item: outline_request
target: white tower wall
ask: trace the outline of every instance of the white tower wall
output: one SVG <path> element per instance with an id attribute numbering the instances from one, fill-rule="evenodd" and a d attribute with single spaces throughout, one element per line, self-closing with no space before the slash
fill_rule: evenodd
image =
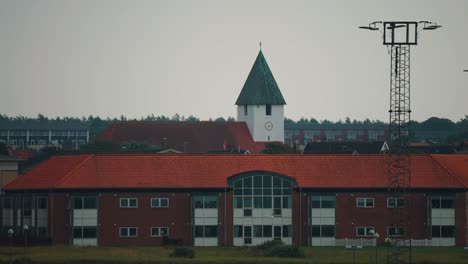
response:
<path id="1" fill-rule="evenodd" d="M 254 141 L 259 142 L 271 142 L 273 141 L 284 142 L 284 105 L 272 105 L 271 114 L 270 116 L 266 115 L 266 105 L 247 105 L 247 117 L 244 113 L 244 105 L 237 105 L 237 120 L 241 122 L 246 122 Z M 266 129 L 271 126 L 270 130 Z"/>

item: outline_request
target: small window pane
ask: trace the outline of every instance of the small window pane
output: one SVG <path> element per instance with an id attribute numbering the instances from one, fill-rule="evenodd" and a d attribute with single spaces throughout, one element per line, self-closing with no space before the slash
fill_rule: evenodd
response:
<path id="1" fill-rule="evenodd" d="M 168 234 L 168 227 L 161 227 L 160 230 L 160 236 L 167 236 Z"/>
<path id="2" fill-rule="evenodd" d="M 84 208 L 87 209 L 96 209 L 97 207 L 97 198 L 95 197 L 85 197 L 83 198 L 84 202 Z"/>
<path id="3" fill-rule="evenodd" d="M 252 208 L 252 198 L 250 197 L 244 197 L 244 208 Z"/>
<path id="4" fill-rule="evenodd" d="M 321 196 L 312 196 L 311 199 L 311 204 L 312 208 L 321 208 L 320 197 Z"/>
<path id="5" fill-rule="evenodd" d="M 218 206 L 217 207 L 218 198 L 215 196 L 205 196 L 204 199 L 205 199 L 204 202 L 205 208 L 217 208 Z"/>
<path id="6" fill-rule="evenodd" d="M 361 227 L 357 227 L 357 235 L 360 236 L 364 236 L 365 234 L 365 228 Z"/>
<path id="7" fill-rule="evenodd" d="M 151 235 L 152 237 L 156 237 L 160 236 L 159 228 L 155 227 L 151 228 Z"/>
<path id="8" fill-rule="evenodd" d="M 318 225 L 312 225 L 312 236 L 315 237 L 320 237 L 321 233 L 320 232 L 320 226 Z"/>
<path id="9" fill-rule="evenodd" d="M 270 225 L 264 225 L 263 228 L 263 237 L 268 237 L 266 238 L 272 237 L 272 226 Z"/>
<path id="10" fill-rule="evenodd" d="M 128 235 L 128 228 L 120 228 L 120 236 L 123 237 L 127 237 Z"/>
<path id="11" fill-rule="evenodd" d="M 281 208 L 281 197 L 274 197 L 273 202 L 273 208 Z"/>
<path id="12" fill-rule="evenodd" d="M 163 207 L 168 207 L 169 205 L 169 199 L 167 198 L 161 198 L 160 201 L 160 206 Z"/>
<path id="13" fill-rule="evenodd" d="M 254 208 L 262 208 L 262 197 L 254 197 Z"/>
<path id="14" fill-rule="evenodd" d="M 272 193 L 272 189 L 270 188 L 266 189 L 263 189 L 263 195 L 271 195 Z"/>
<path id="15" fill-rule="evenodd" d="M 38 199 L 37 197 L 37 205 L 38 209 L 47 209 L 47 198 L 43 197 L 39 197 Z"/>
<path id="16" fill-rule="evenodd" d="M 290 225 L 283 225 L 283 237 L 292 237 L 292 226 Z"/>
<path id="17" fill-rule="evenodd" d="M 256 195 L 262 195 L 262 193 L 263 189 L 257 188 L 255 189 L 254 190 L 253 194 Z"/>
<path id="18" fill-rule="evenodd" d="M 322 196 L 321 208 L 335 208 L 335 202 L 336 198 L 337 197 L 328 195 L 329 196 Z"/>
<path id="19" fill-rule="evenodd" d="M 133 198 L 131 199 L 129 199 L 129 207 L 137 207 L 137 199 Z"/>
<path id="20" fill-rule="evenodd" d="M 271 178 L 273 177 L 269 176 L 263 176 L 263 187 L 266 188 L 271 188 L 272 186 L 272 180 Z"/>
<path id="21" fill-rule="evenodd" d="M 203 230 L 204 230 L 203 226 L 195 226 L 195 232 L 194 236 L 197 237 L 203 237 Z"/>
<path id="22" fill-rule="evenodd" d="M 277 238 L 281 238 L 281 234 L 282 234 L 281 230 L 281 226 L 274 226 L 274 237 Z"/>
<path id="23" fill-rule="evenodd" d="M 254 235 L 254 237 L 263 237 L 263 226 L 261 225 L 254 225 L 253 229 Z"/>
<path id="24" fill-rule="evenodd" d="M 123 198 L 121 199 L 120 200 L 120 207 L 127 207 L 129 206 L 128 199 Z"/>
<path id="25" fill-rule="evenodd" d="M 283 187 L 283 195 L 291 195 L 291 189 L 284 189 Z"/>
<path id="26" fill-rule="evenodd" d="M 82 227 L 74 227 L 73 232 L 73 238 L 82 238 Z"/>
<path id="27" fill-rule="evenodd" d="M 244 216 L 252 216 L 252 209 L 244 209 Z"/>
<path id="28" fill-rule="evenodd" d="M 205 226 L 205 237 L 216 237 L 218 236 L 217 231 L 217 226 Z"/>
<path id="29" fill-rule="evenodd" d="M 441 237 L 452 237 L 456 236 L 454 234 L 454 228 L 455 230 L 454 226 L 441 226 Z"/>
<path id="30" fill-rule="evenodd" d="M 272 197 L 263 197 L 263 208 L 272 208 Z"/>
<path id="31" fill-rule="evenodd" d="M 134 237 L 138 236 L 137 235 L 137 228 L 132 227 L 130 228 L 129 229 L 129 236 Z"/>
<path id="32" fill-rule="evenodd" d="M 83 227 L 83 238 L 97 238 L 97 228 L 95 227 Z"/>
<path id="33" fill-rule="evenodd" d="M 281 178 L 277 177 L 273 177 L 273 188 L 282 188 L 281 183 L 282 182 Z"/>
<path id="34" fill-rule="evenodd" d="M 454 208 L 454 203 L 453 199 L 449 199 L 445 198 L 444 200 L 444 197 L 441 201 L 441 208 Z"/>
<path id="35" fill-rule="evenodd" d="M 291 188 L 291 182 L 285 179 L 283 179 L 283 188 Z"/>
<path id="36" fill-rule="evenodd" d="M 241 225 L 235 225 L 234 228 L 234 237 L 242 237 L 243 231 L 243 226 Z"/>
<path id="37" fill-rule="evenodd" d="M 273 195 L 281 195 L 282 193 L 282 189 L 273 189 Z"/>
<path id="38" fill-rule="evenodd" d="M 254 188 L 262 188 L 262 176 L 255 176 L 254 179 Z"/>
<path id="39" fill-rule="evenodd" d="M 322 237 L 335 237 L 335 226 L 331 225 L 323 225 L 322 228 Z"/>
<path id="40" fill-rule="evenodd" d="M 431 208 L 440 208 L 440 199 L 438 198 L 432 198 L 431 201 Z"/>
<path id="41" fill-rule="evenodd" d="M 154 207 L 160 207 L 160 199 L 156 198 L 152 198 L 151 201 L 151 206 Z M 196 202 L 195 205 L 196 207 Z"/>
<path id="42" fill-rule="evenodd" d="M 235 197 L 234 202 L 234 208 L 243 208 L 242 197 Z"/>
<path id="43" fill-rule="evenodd" d="M 243 179 L 244 189 L 252 188 L 252 177 L 248 177 Z"/>
<path id="44" fill-rule="evenodd" d="M 284 206 L 281 208 L 291 208 L 292 204 L 291 206 L 291 201 L 292 201 L 291 197 L 283 197 L 283 202 L 282 206 Z"/>
<path id="45" fill-rule="evenodd" d="M 76 209 L 81 209 L 83 208 L 82 197 L 75 197 L 73 200 L 73 208 Z"/>
<path id="46" fill-rule="evenodd" d="M 436 238 L 441 237 L 440 226 L 432 226 L 432 235 L 433 239 L 434 237 Z"/>
<path id="47" fill-rule="evenodd" d="M 234 188 L 240 189 L 243 188 L 243 181 L 241 180 L 237 180 L 239 181 L 235 181 L 234 184 Z"/>

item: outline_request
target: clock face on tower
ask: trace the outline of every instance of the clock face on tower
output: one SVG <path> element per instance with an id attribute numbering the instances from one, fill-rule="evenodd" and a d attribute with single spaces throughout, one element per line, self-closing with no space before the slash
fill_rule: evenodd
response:
<path id="1" fill-rule="evenodd" d="M 269 131 L 273 128 L 273 123 L 269 121 L 265 123 L 265 129 Z"/>

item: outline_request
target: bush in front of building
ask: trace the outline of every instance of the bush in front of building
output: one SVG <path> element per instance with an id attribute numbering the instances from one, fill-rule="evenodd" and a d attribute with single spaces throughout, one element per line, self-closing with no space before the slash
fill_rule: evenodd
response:
<path id="1" fill-rule="evenodd" d="M 273 247 L 280 245 L 286 245 L 280 240 L 271 240 L 267 241 L 255 246 L 254 249 L 259 253 L 263 253 L 260 255 L 264 255 L 265 252 L 270 250 Z"/>
<path id="2" fill-rule="evenodd" d="M 173 251 L 170 255 L 170 257 L 179 257 L 190 258 L 194 258 L 195 256 L 195 251 L 193 248 L 189 247 L 175 247 Z"/>
<path id="3" fill-rule="evenodd" d="M 304 258 L 305 256 L 304 251 L 300 248 L 296 246 L 287 245 L 281 244 L 283 245 L 279 244 L 272 247 L 268 250 L 265 252 L 265 256 L 268 257 L 274 257 L 293 258 Z"/>

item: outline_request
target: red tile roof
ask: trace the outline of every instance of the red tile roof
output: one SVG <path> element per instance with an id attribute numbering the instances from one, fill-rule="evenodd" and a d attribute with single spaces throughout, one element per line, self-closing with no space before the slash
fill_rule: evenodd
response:
<path id="1" fill-rule="evenodd" d="M 249 130 L 245 122 L 168 122 L 134 121 L 123 122 L 119 121 L 114 123 L 99 135 L 95 141 L 108 141 L 117 143 L 134 141 L 141 142 L 163 146 L 182 151 L 193 153 L 205 153 L 211 150 L 234 150 L 241 149 L 248 150 L 252 153 L 258 153 L 264 149 L 264 142 L 254 142 Z"/>
<path id="2" fill-rule="evenodd" d="M 439 162 L 441 166 L 442 166 L 446 169 L 452 174 L 456 176 L 464 185 L 468 187 L 468 155 L 432 155 L 435 160 Z"/>
<path id="3" fill-rule="evenodd" d="M 243 173 L 254 171 L 265 171 L 278 173 L 295 178 L 299 187 L 308 188 L 387 188 L 387 157 L 383 155 L 219 155 L 172 154 L 168 155 L 155 154 L 145 155 L 108 155 L 100 154 L 98 155 L 59 156 L 50 158 L 26 174 L 6 186 L 4 190 L 33 189 L 59 189 L 76 188 L 80 189 L 125 188 L 222 188 L 227 187 L 227 178 Z M 452 172 L 441 165 L 438 160 L 428 155 L 412 155 L 411 159 L 412 171 L 412 188 L 463 188 L 467 186 L 454 175 L 457 171 Z M 466 167 L 461 169 L 463 173 L 467 174 Z"/>

